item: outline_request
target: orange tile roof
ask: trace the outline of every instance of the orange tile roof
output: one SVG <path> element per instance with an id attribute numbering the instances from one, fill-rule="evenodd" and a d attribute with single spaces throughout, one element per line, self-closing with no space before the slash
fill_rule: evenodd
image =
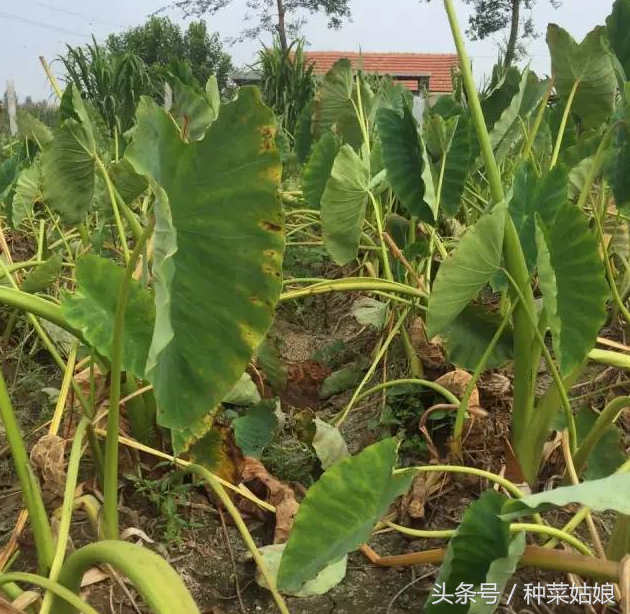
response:
<path id="1" fill-rule="evenodd" d="M 315 64 L 315 74 L 321 74 L 326 73 L 339 58 L 349 58 L 355 67 L 360 57 L 362 59 L 364 71 L 370 73 L 411 76 L 429 76 L 429 91 L 434 92 L 441 92 L 448 93 L 452 92 L 451 70 L 459 64 L 457 54 L 436 54 L 373 52 L 316 51 L 306 51 L 306 60 Z M 415 89 L 417 81 L 403 80 L 404 85 L 410 89 Z"/>

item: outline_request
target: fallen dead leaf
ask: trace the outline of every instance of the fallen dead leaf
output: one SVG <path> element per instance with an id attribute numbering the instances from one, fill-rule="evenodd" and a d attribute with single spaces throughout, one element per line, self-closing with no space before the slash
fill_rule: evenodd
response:
<path id="1" fill-rule="evenodd" d="M 425 506 L 431 495 L 442 490 L 444 479 L 444 474 L 437 472 L 431 472 L 426 474 L 417 474 L 413 481 L 411 489 L 402 499 L 400 508 L 402 514 L 407 516 L 412 519 L 420 519 L 425 517 Z"/>
<path id="2" fill-rule="evenodd" d="M 37 602 L 41 599 L 41 595 L 37 592 L 33 591 L 25 591 L 16 598 L 11 604 L 17 611 L 22 612 L 26 610 L 30 606 Z M 0 605 L 0 613 L 3 612 L 1 603 Z"/>
<path id="3" fill-rule="evenodd" d="M 3 597 L 0 596 L 0 614 L 23 614 L 23 611 L 18 609 L 15 607 Z"/>
<path id="4" fill-rule="evenodd" d="M 445 354 L 442 342 L 438 336 L 431 341 L 427 338 L 426 326 L 422 318 L 415 318 L 412 323 L 409 330 L 409 334 L 412 346 L 423 364 L 428 368 L 433 369 L 438 369 L 444 366 L 445 362 Z"/>
<path id="5" fill-rule="evenodd" d="M 38 471 L 43 483 L 42 490 L 50 495 L 62 497 L 64 493 L 65 482 L 66 478 L 65 463 L 65 440 L 57 435 L 49 434 L 43 436 L 36 442 L 31 451 L 30 458 L 33 465 Z"/>
<path id="6" fill-rule="evenodd" d="M 92 585 L 109 579 L 110 575 L 106 573 L 97 567 L 92 567 L 85 572 L 81 581 L 81 589 Z"/>
<path id="7" fill-rule="evenodd" d="M 460 369 L 456 369 L 439 377 L 435 382 L 448 390 L 459 399 L 462 397 L 472 377 L 468 372 Z M 468 405 L 470 407 L 479 407 L 480 405 L 479 393 L 477 387 L 475 387 L 470 397 Z"/>
<path id="8" fill-rule="evenodd" d="M 270 503 L 276 507 L 276 525 L 274 535 L 274 543 L 282 543 L 286 542 L 291 530 L 295 516 L 299 508 L 299 504 L 295 498 L 295 494 L 289 486 L 271 475 L 260 461 L 250 457 L 246 457 L 244 462 L 242 474 L 243 478 L 243 482 L 247 483 L 254 480 L 258 480 L 265 486 L 268 491 L 268 499 Z"/>

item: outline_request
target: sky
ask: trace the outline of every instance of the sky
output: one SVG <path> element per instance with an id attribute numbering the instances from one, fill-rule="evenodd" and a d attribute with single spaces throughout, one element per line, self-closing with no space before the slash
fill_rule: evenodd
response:
<path id="1" fill-rule="evenodd" d="M 51 91 L 38 58 L 42 54 L 49 62 L 64 51 L 66 44 L 77 45 L 89 42 L 91 34 L 101 41 L 109 34 L 143 23 L 148 15 L 167 4 L 167 0 L 0 0 L 0 91 L 8 79 L 13 79 L 20 101 L 28 94 L 37 100 L 51 97 Z M 352 20 L 337 31 L 328 30 L 324 16 L 310 17 L 302 32 L 313 50 L 426 52 L 440 53 L 455 52 L 442 2 L 435 0 L 429 4 L 416 0 L 351 0 Z M 550 73 L 549 56 L 543 35 L 548 22 L 555 22 L 563 26 L 579 41 L 595 26 L 603 23 L 611 8 L 614 0 L 565 0 L 559 9 L 554 10 L 547 0 L 539 0 L 533 14 L 534 23 L 541 36 L 529 44 L 530 66 L 541 75 Z M 246 0 L 233 0 L 229 6 L 207 20 L 210 30 L 219 32 L 223 40 L 238 35 L 243 26 Z M 489 74 L 497 54 L 496 39 L 469 43 L 467 47 L 472 58 L 476 77 L 480 81 Z M 251 63 L 260 41 L 248 41 L 225 47 L 231 53 L 235 65 L 242 66 Z M 467 24 L 469 10 L 460 0 L 455 0 L 462 28 Z M 171 11 L 166 14 L 185 25 L 180 12 Z M 59 74 L 61 66 L 53 64 L 54 70 Z"/>

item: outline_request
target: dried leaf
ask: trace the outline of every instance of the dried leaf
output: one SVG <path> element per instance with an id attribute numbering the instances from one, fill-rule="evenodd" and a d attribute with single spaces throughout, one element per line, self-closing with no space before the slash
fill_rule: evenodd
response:
<path id="1" fill-rule="evenodd" d="M 33 465 L 38 471 L 43 481 L 43 490 L 55 496 L 63 496 L 64 492 L 66 477 L 65 464 L 65 440 L 57 435 L 48 434 L 42 437 L 36 442 L 31 451 L 30 458 Z"/>
<path id="2" fill-rule="evenodd" d="M 456 370 L 446 373 L 434 381 L 448 390 L 460 400 L 463 395 L 472 377 L 469 373 L 460 369 L 454 369 Z M 468 403 L 469 407 L 479 407 L 480 405 L 479 394 L 476 386 L 471 395 Z"/>
<path id="3" fill-rule="evenodd" d="M 286 542 L 292 527 L 294 518 L 297 513 L 299 506 L 292 489 L 286 484 L 282 482 L 270 474 L 261 462 L 251 457 L 246 457 L 244 463 L 242 475 L 245 483 L 255 480 L 259 480 L 268 490 L 268 499 L 270 503 L 276 507 L 276 525 L 274 535 L 274 543 L 282 543 Z"/>
<path id="4" fill-rule="evenodd" d="M 443 367 L 445 363 L 445 355 L 443 345 L 439 337 L 436 337 L 433 341 L 429 341 L 427 335 L 426 326 L 422 318 L 415 318 L 412 323 L 409 332 L 410 339 L 413 347 L 416 353 L 422 362 L 427 368 L 436 369 Z"/>
<path id="5" fill-rule="evenodd" d="M 403 498 L 401 505 L 401 513 L 405 514 L 413 519 L 420 519 L 425 517 L 425 506 L 431 495 L 438 491 L 442 488 L 443 480 L 443 474 L 435 472 L 424 474 L 419 474 L 414 477 L 410 491 Z"/>
<path id="6" fill-rule="evenodd" d="M 4 597 L 0 596 L 0 614 L 23 614 L 23 611 L 15 608 L 11 603 L 7 601 Z"/>
<path id="7" fill-rule="evenodd" d="M 110 575 L 104 572 L 98 567 L 92 567 L 85 572 L 81 581 L 81 589 L 91 585 L 102 582 L 109 579 Z"/>

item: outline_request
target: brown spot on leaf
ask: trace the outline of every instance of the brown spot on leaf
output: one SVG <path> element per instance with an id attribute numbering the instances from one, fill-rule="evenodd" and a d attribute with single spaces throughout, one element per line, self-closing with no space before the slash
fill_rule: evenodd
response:
<path id="1" fill-rule="evenodd" d="M 264 229 L 271 232 L 281 232 L 282 230 L 282 226 L 278 224 L 276 224 L 266 220 L 264 220 L 260 222 L 260 226 Z"/>

